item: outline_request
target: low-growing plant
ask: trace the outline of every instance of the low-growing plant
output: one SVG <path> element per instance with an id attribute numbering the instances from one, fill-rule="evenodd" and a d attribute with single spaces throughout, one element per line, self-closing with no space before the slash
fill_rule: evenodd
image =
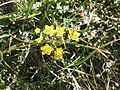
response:
<path id="1" fill-rule="evenodd" d="M 120 61 L 120 29 L 119 10 L 120 5 L 119 0 L 107 0 L 47 0 L 16 0 L 12 1 L 2 2 L 0 5 L 1 10 L 0 17 L 0 79 L 0 89 L 3 90 L 119 90 L 120 88 L 119 83 L 120 85 L 119 69 Z M 4 11 L 4 7 L 8 8 L 8 11 Z M 9 12 L 9 3 L 11 7 Z"/>

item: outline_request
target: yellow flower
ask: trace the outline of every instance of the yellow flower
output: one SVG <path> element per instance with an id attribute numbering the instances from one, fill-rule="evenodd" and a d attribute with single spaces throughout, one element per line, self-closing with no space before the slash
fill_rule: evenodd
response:
<path id="1" fill-rule="evenodd" d="M 64 27 L 61 27 L 57 26 L 56 29 L 56 36 L 58 36 L 62 37 L 65 32 L 64 31 Z"/>
<path id="2" fill-rule="evenodd" d="M 50 55 L 51 53 L 54 49 L 48 44 L 46 44 L 46 45 L 41 47 L 40 49 L 42 50 L 42 54 L 45 54 Z"/>
<path id="3" fill-rule="evenodd" d="M 43 40 L 42 32 L 40 36 L 40 37 L 35 39 L 36 42 L 39 43 Z"/>
<path id="4" fill-rule="evenodd" d="M 40 33 L 40 29 L 38 28 L 37 28 L 33 31 L 37 34 Z"/>
<path id="5" fill-rule="evenodd" d="M 55 33 L 54 26 L 52 24 L 51 26 L 45 25 L 45 28 L 44 33 L 50 36 L 51 36 Z"/>
<path id="6" fill-rule="evenodd" d="M 64 52 L 62 48 L 56 48 L 56 51 L 54 53 L 54 58 L 58 59 L 62 59 L 63 57 Z"/>
<path id="7" fill-rule="evenodd" d="M 40 37 L 34 40 L 37 41 L 35 42 L 40 43 L 42 41 Z"/>
<path id="8" fill-rule="evenodd" d="M 78 30 L 73 29 L 69 31 L 68 38 L 73 40 L 78 41 L 79 40 L 79 36 L 80 34 L 76 31 Z"/>

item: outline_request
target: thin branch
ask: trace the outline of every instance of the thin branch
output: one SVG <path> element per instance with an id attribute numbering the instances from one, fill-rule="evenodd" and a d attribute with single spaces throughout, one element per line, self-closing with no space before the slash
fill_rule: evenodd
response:
<path id="1" fill-rule="evenodd" d="M 5 2 L 1 4 L 0 3 L 0 7 L 4 6 L 11 3 L 15 3 L 15 1 L 7 1 L 9 2 Z"/>

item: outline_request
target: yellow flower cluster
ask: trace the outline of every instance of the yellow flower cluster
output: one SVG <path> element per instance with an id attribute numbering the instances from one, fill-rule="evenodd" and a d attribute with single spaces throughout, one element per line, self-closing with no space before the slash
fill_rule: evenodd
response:
<path id="1" fill-rule="evenodd" d="M 50 36 L 51 36 L 55 35 L 60 37 L 64 35 L 63 34 L 65 33 L 64 29 L 65 31 L 64 27 L 56 26 L 56 28 L 55 30 L 53 25 L 50 26 L 46 25 L 45 24 L 44 34 L 46 34 Z"/>
<path id="2" fill-rule="evenodd" d="M 42 33 L 39 32 L 41 32 L 40 28 L 37 28 L 33 31 L 37 34 L 41 33 L 40 34 L 40 37 L 39 37 L 34 40 L 38 43 L 39 43 L 43 40 Z"/>
<path id="3" fill-rule="evenodd" d="M 42 54 L 50 55 L 52 52 L 53 50 L 54 52 L 54 58 L 58 59 L 62 59 L 63 57 L 64 52 L 62 48 L 56 48 L 55 52 L 53 48 L 53 47 L 48 44 L 45 44 L 45 46 L 42 46 L 40 49 L 42 50 Z"/>
<path id="4" fill-rule="evenodd" d="M 80 35 L 78 31 L 74 28 L 70 29 L 68 33 L 68 35 L 66 30 L 65 27 L 58 26 L 58 25 L 54 27 L 54 25 L 50 25 L 49 27 L 49 25 L 45 25 L 45 27 L 43 31 L 42 31 L 38 28 L 37 27 L 34 31 L 38 37 L 39 34 L 40 36 L 34 40 L 39 44 L 42 42 L 44 36 L 44 40 L 46 44 L 39 49 L 41 50 L 43 55 L 45 54 L 48 55 L 54 55 L 52 56 L 56 59 L 62 59 L 64 54 L 64 50 L 59 46 L 64 45 L 65 49 L 66 48 L 66 44 L 65 46 L 67 39 L 68 39 L 76 41 L 79 41 L 79 37 Z M 46 37 L 49 36 L 51 37 Z M 59 47 L 61 48 L 56 48 Z M 67 34 L 67 38 L 66 36 Z M 47 44 L 48 43 L 50 44 Z"/>

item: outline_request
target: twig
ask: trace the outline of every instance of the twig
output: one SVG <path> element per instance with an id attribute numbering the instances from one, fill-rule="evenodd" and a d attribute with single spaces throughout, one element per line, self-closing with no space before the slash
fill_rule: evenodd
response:
<path id="1" fill-rule="evenodd" d="M 107 76 L 107 83 L 106 90 L 109 90 L 110 79 L 108 74 Z"/>
<path id="2" fill-rule="evenodd" d="M 15 1 L 7 1 L 9 2 L 5 2 L 1 4 L 0 3 L 0 7 L 1 7 L 8 4 L 13 3 L 15 3 Z"/>

